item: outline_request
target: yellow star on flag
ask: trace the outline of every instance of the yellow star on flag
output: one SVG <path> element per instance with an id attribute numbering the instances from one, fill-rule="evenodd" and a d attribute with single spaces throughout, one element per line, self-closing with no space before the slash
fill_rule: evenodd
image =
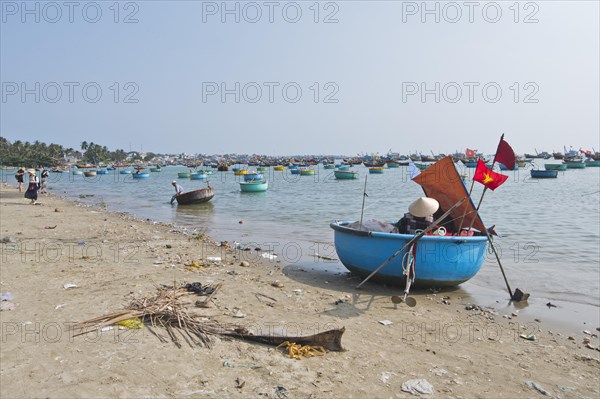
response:
<path id="1" fill-rule="evenodd" d="M 494 180 L 490 175 L 489 173 L 485 173 L 484 175 L 484 179 L 483 183 L 484 185 L 488 183 L 493 181 Z"/>

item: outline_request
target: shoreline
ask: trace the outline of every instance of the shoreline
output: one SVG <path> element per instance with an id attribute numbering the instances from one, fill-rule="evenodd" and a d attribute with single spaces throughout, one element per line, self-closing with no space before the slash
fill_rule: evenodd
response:
<path id="1" fill-rule="evenodd" d="M 530 397 L 540 394 L 525 382 L 532 381 L 553 394 L 566 398 L 599 395 L 600 352 L 583 346 L 585 334 L 572 332 L 573 341 L 565 334 L 549 331 L 547 322 L 530 324 L 522 315 L 504 319 L 502 311 L 464 309 L 472 300 L 461 290 L 414 294 L 419 304 L 414 308 L 392 304 L 389 297 L 399 290 L 370 283 L 361 291 L 354 290 L 357 278 L 346 273 L 329 273 L 326 280 L 304 264 L 287 265 L 281 260 L 258 257 L 246 266 L 240 266 L 241 251 L 216 245 L 211 238 L 187 235 L 172 224 L 143 220 L 124 213 L 100 209 L 66 200 L 55 194 L 40 197 L 41 206 L 29 206 L 14 187 L 0 187 L 1 237 L 14 237 L 18 242 L 3 244 L 0 289 L 13 295 L 14 310 L 0 312 L 2 326 L 1 369 L 2 395 L 13 397 L 138 397 L 143 396 L 188 397 L 276 397 L 276 387 L 284 387 L 293 397 L 414 397 L 401 390 L 402 383 L 412 379 L 427 378 L 438 397 Z M 341 342 L 346 351 L 300 360 L 291 359 L 272 346 L 214 337 L 212 348 L 178 348 L 171 342 L 162 343 L 144 327 L 126 340 L 116 337 L 114 332 L 97 337 L 70 337 L 62 326 L 122 309 L 135 296 L 154 294 L 156 286 L 175 282 L 222 283 L 209 308 L 193 310 L 211 321 L 253 326 L 265 332 L 282 327 L 290 333 L 322 331 L 336 326 L 347 328 Z M 597 326 L 590 326 L 592 346 L 599 346 Z M 186 270 L 185 264 L 194 261 L 205 264 L 202 270 Z M 535 342 L 520 338 L 521 334 L 535 334 Z M 261 301 L 258 294 L 268 295 L 275 301 Z M 221 256 L 221 263 L 206 260 L 210 256 Z M 65 289 L 63 284 L 76 284 L 77 288 Z"/>
<path id="2" fill-rule="evenodd" d="M 568 335 L 577 334 L 584 330 L 600 326 L 600 307 L 584 302 L 559 300 L 536 296 L 535 292 L 529 292 L 533 295 L 527 302 L 517 303 L 510 301 L 498 267 L 494 261 L 482 267 L 495 268 L 498 278 L 498 287 L 493 287 L 477 284 L 476 276 L 472 279 L 457 287 L 463 297 L 470 297 L 472 302 L 490 307 L 504 307 L 504 315 L 509 315 L 515 310 L 530 322 L 541 319 L 544 327 Z M 236 238 L 241 240 L 246 234 L 235 233 L 237 223 L 227 228 L 226 232 L 218 232 L 218 228 L 210 227 L 199 229 L 174 222 L 168 222 L 146 218 L 126 212 L 104 208 L 96 202 L 86 202 L 73 199 L 50 192 L 51 195 L 80 206 L 131 218 L 140 222 L 158 224 L 171 227 L 174 232 L 178 232 L 186 236 L 192 236 L 199 233 L 207 235 L 207 239 L 216 244 L 223 242 L 233 246 Z M 330 269 L 334 267 L 339 272 L 351 274 L 338 260 L 332 263 L 321 260 L 308 254 L 286 266 L 308 265 L 310 261 L 315 260 L 314 264 Z M 263 235 L 253 236 L 258 239 L 245 242 L 250 245 L 267 248 L 275 242 L 272 238 Z M 255 261 L 256 257 L 253 252 L 247 253 L 239 250 L 238 256 L 240 260 Z M 269 251 L 275 253 L 283 263 L 291 260 L 281 256 L 281 250 Z M 412 294 L 420 296 L 427 295 L 427 291 L 413 290 Z M 277 243 L 279 249 L 286 244 L 297 243 L 291 240 Z M 307 241 L 320 247 L 323 242 Z M 548 307 L 546 303 L 551 303 L 557 307 Z M 334 249 L 332 254 L 326 253 L 337 258 L 336 254 Z M 511 280 L 511 285 L 518 285 L 516 281 Z M 213 239 L 218 235 L 222 236 L 218 240 Z M 314 269 L 318 272 L 318 267 Z"/>

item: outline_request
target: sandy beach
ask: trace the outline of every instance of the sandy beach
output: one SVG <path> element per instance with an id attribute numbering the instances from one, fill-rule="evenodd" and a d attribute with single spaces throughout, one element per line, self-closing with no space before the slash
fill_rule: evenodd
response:
<path id="1" fill-rule="evenodd" d="M 544 397 L 577 398 L 600 396 L 600 360 L 598 326 L 589 326 L 589 331 L 567 331 L 511 313 L 476 306 L 457 291 L 416 292 L 417 307 L 393 304 L 389 298 L 400 290 L 368 282 L 361 290 L 354 289 L 361 279 L 345 273 L 323 277 L 308 270 L 287 267 L 286 263 L 261 251 L 245 251 L 216 243 L 205 235 L 184 234 L 175 227 L 70 202 L 52 195 L 40 196 L 40 205 L 31 206 L 13 186 L 2 186 L 0 208 L 2 247 L 0 292 L 12 294 L 13 300 L 3 302 L 0 359 L 0 396 L 8 398 L 47 398 L 232 397 L 395 398 L 416 397 L 401 388 L 407 381 L 425 379 L 434 389 L 423 397 L 476 398 L 527 398 Z M 206 309 L 194 306 L 196 298 L 190 297 L 189 312 L 202 320 L 243 326 L 267 334 L 276 330 L 291 335 L 309 335 L 335 328 L 345 327 L 342 343 L 345 351 L 296 360 L 273 346 L 214 336 L 210 348 L 162 342 L 145 327 L 137 330 L 116 329 L 74 337 L 69 325 L 123 309 L 134 298 L 154 294 L 158 286 L 189 283 L 222 284 Z M 327 261 L 317 264 L 327 269 Z M 189 267 L 194 262 L 202 267 Z"/>

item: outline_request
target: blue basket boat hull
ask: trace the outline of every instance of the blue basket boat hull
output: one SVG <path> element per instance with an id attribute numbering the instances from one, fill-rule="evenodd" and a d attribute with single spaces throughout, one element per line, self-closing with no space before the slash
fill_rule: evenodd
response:
<path id="1" fill-rule="evenodd" d="M 456 286 L 468 280 L 477 274 L 483 264 L 487 245 L 487 240 L 486 236 L 454 237 L 424 236 L 418 241 L 417 250 L 414 287 L 420 288 Z M 411 235 L 360 231 L 346 227 L 350 222 L 335 222 L 330 225 L 334 232 L 334 238 L 336 251 L 341 262 L 348 270 L 362 277 L 366 277 L 381 265 L 393 254 L 400 249 L 414 236 Z M 373 276 L 372 280 L 391 285 L 399 285 L 404 286 L 405 280 L 401 263 L 406 251 L 403 251 Z"/>

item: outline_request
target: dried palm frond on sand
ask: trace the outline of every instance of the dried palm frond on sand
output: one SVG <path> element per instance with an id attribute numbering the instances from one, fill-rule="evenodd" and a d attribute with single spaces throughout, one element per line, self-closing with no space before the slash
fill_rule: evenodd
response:
<path id="1" fill-rule="evenodd" d="M 173 343 L 181 348 L 181 338 L 190 346 L 201 346 L 210 347 L 211 342 L 210 335 L 220 335 L 273 345 L 278 345 L 286 341 L 295 342 L 299 344 L 321 346 L 330 351 L 342 351 L 341 338 L 345 330 L 344 328 L 330 330 L 309 336 L 254 335 L 245 328 L 235 325 L 226 325 L 214 322 L 201 321 L 188 314 L 180 298 L 193 294 L 185 286 L 173 287 L 163 286 L 157 288 L 158 292 L 154 295 L 134 299 L 124 310 L 87 320 L 72 326 L 73 330 L 79 330 L 72 336 L 77 336 L 100 330 L 104 328 L 125 320 L 136 318 L 140 318 L 153 334 L 158 337 L 161 342 L 168 342 L 167 338 L 160 333 L 158 329 L 164 329 Z M 201 303 L 200 307 L 206 307 L 208 302 L 221 286 L 217 285 L 206 290 L 210 297 Z"/>

